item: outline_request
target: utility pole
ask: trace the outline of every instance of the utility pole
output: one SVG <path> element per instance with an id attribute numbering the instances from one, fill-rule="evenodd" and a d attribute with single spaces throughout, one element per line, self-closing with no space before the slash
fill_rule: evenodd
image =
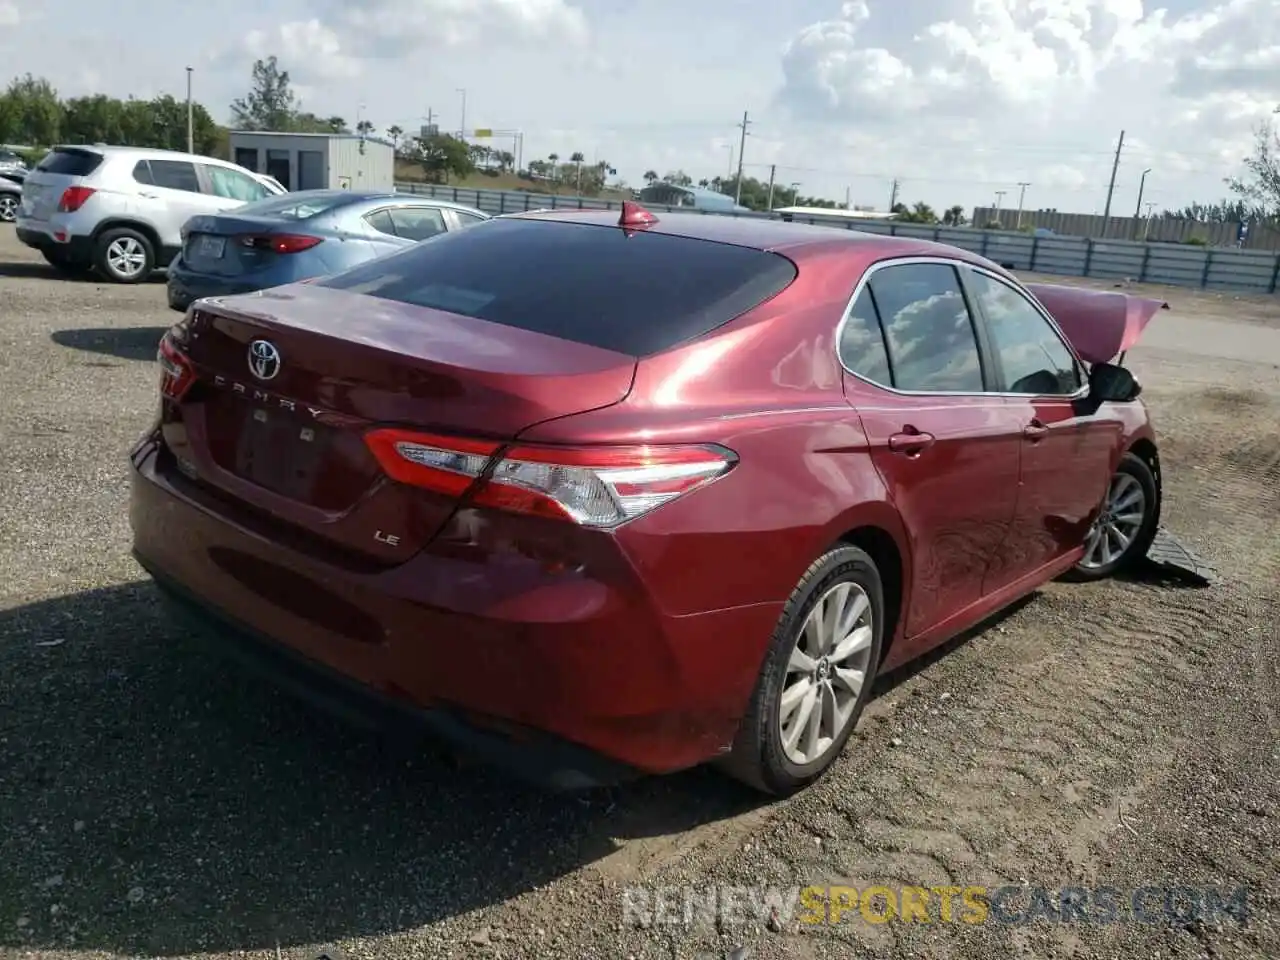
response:
<path id="1" fill-rule="evenodd" d="M 890 203 L 889 204 L 889 212 L 893 212 L 894 208 L 897 204 L 897 199 L 899 187 L 899 180 L 895 177 L 892 182 Z"/>
<path id="2" fill-rule="evenodd" d="M 459 135 L 459 139 L 465 142 L 466 124 L 467 92 L 465 88 L 457 88 L 456 90 L 461 96 L 461 109 Z"/>
<path id="3" fill-rule="evenodd" d="M 1020 229 L 1026 189 L 1031 185 L 1029 182 L 1018 182 L 1020 189 L 1018 205 L 1015 224 L 1015 230 Z"/>
<path id="4" fill-rule="evenodd" d="M 1114 189 L 1125 135 L 1125 131 L 1121 130 L 1114 160 L 1103 215 L 1103 236 L 1105 236 L 1109 221 Z"/>
<path id="5" fill-rule="evenodd" d="M 1142 172 L 1141 177 L 1134 217 L 1133 232 L 1136 238 L 1139 218 L 1141 214 L 1146 175 L 1152 172 L 1150 167 Z"/>
<path id="6" fill-rule="evenodd" d="M 776 171 L 776 164 L 771 164 L 768 193 L 767 211 L 773 211 L 773 200 Z"/>
<path id="7" fill-rule="evenodd" d="M 187 87 L 187 153 L 194 154 L 193 106 L 192 93 L 192 85 L 193 67 L 186 67 Z"/>
<path id="8" fill-rule="evenodd" d="M 846 186 L 846 191 L 844 208 L 847 210 L 850 209 L 851 198 L 850 193 L 850 187 Z"/>
<path id="9" fill-rule="evenodd" d="M 748 112 L 744 111 L 743 118 L 741 124 L 741 133 L 738 157 L 736 190 L 735 203 L 741 205 L 741 198 L 744 154 L 745 148 L 745 140 L 748 134 L 748 128 L 751 122 L 748 116 Z"/>
<path id="10" fill-rule="evenodd" d="M 996 199 L 993 220 L 998 223 L 1001 223 L 1000 215 L 1003 197 L 1008 191 L 1000 190 L 995 192 L 995 197 Z"/>

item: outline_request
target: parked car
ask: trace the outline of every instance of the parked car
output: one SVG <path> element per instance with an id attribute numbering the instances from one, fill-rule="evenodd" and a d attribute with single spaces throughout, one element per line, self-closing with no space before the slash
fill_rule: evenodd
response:
<path id="1" fill-rule="evenodd" d="M 12 150 L 0 148 L 0 171 L 12 170 L 25 171 L 28 166 L 25 159 L 19 154 Z"/>
<path id="2" fill-rule="evenodd" d="M 184 311 L 195 298 L 253 291 L 334 273 L 430 237 L 489 219 L 479 210 L 424 197 L 384 192 L 355 192 L 348 190 L 310 190 L 265 199 L 226 213 L 193 217 L 183 228 L 184 249 L 168 270 L 168 302 L 172 309 Z"/>
<path id="3" fill-rule="evenodd" d="M 11 223 L 15 221 L 21 200 L 22 186 L 24 173 L 14 170 L 6 171 L 0 169 L 0 222 Z"/>
<path id="4" fill-rule="evenodd" d="M 650 213 L 629 201 L 621 211 L 557 211 L 503 216 L 316 281 L 200 302 L 161 339 L 161 409 L 155 427 L 132 451 L 131 508 L 134 554 L 187 622 L 328 702 L 387 703 L 472 753 L 561 788 L 611 781 L 634 772 L 665 773 L 711 760 L 760 790 L 785 795 L 813 781 L 834 761 L 854 727 L 877 674 L 911 660 L 1058 576 L 1102 579 L 1144 556 L 1161 512 L 1161 473 L 1154 435 L 1132 373 L 1116 362 L 1162 304 L 1118 293 L 1023 285 L 984 257 L 937 243 L 765 220 Z"/>
<path id="5" fill-rule="evenodd" d="M 94 269 L 105 278 L 119 283 L 137 283 L 169 264 L 181 247 L 181 226 L 195 214 L 223 212 L 277 192 L 256 175 L 236 165 L 214 158 L 154 149 L 98 145 L 54 147 L 26 177 L 17 220 L 18 240 L 39 251 L 53 267 L 71 273 Z"/>

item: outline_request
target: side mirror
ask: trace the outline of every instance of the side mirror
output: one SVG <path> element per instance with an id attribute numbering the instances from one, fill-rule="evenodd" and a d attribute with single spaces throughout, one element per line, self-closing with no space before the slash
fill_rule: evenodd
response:
<path id="1" fill-rule="evenodd" d="M 1141 392 L 1141 386 L 1127 368 L 1109 363 L 1097 363 L 1092 366 L 1089 377 L 1089 397 L 1098 402 L 1127 402 L 1136 399 Z"/>

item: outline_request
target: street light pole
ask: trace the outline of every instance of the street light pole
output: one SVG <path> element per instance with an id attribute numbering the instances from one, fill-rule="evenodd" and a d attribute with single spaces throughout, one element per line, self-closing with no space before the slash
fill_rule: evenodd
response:
<path id="1" fill-rule="evenodd" d="M 1026 189 L 1031 185 L 1029 182 L 1019 182 L 1020 191 L 1017 211 L 1015 225 L 1015 230 L 1020 229 Z"/>
<path id="2" fill-rule="evenodd" d="M 998 225 L 1002 223 L 1000 216 L 1002 201 L 1004 194 L 1005 196 L 1008 191 L 1000 190 L 995 192 L 996 201 L 993 218 Z"/>
<path id="3" fill-rule="evenodd" d="M 1136 237 L 1138 226 L 1138 222 L 1141 215 L 1146 175 L 1153 171 L 1149 168 L 1142 171 L 1134 217 L 1133 232 Z"/>
<path id="4" fill-rule="evenodd" d="M 192 92 L 192 87 L 193 67 L 186 67 L 187 87 L 187 152 L 190 154 L 194 153 L 193 107 Z"/>
<path id="5" fill-rule="evenodd" d="M 457 88 L 456 90 L 461 96 L 461 113 L 459 135 L 459 139 L 465 141 L 466 123 L 467 92 L 465 88 Z"/>

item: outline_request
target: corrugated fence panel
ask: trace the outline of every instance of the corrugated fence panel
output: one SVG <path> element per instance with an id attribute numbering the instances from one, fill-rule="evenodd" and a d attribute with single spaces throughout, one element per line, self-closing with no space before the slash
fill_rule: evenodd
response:
<path id="1" fill-rule="evenodd" d="M 1250 291 L 1261 293 L 1274 292 L 1278 269 L 1277 258 L 1265 251 L 1242 251 L 1232 251 L 1224 256 L 1224 251 L 1210 251 L 1203 284 L 1208 289 Z"/>
<path id="2" fill-rule="evenodd" d="M 892 221 L 848 220 L 795 217 L 795 221 L 861 232 L 933 240 L 982 255 L 1008 269 L 1064 276 L 1124 279 L 1177 286 L 1276 294 L 1280 289 L 1280 255 L 1269 251 L 1203 247 L 1187 244 L 1101 240 L 1070 236 L 1035 236 L 1028 233 Z M 618 209 L 621 201 L 527 192 L 463 188 L 421 183 L 396 183 L 396 189 L 471 206 L 493 215 L 539 209 Z M 765 219 L 777 216 L 759 212 L 692 211 L 687 208 L 652 206 L 655 211 L 695 212 Z"/>
<path id="3" fill-rule="evenodd" d="M 1155 243 L 1149 245 L 1145 267 L 1140 276 L 1146 282 L 1183 286 L 1202 287 L 1208 253 L 1207 248 L 1192 246 Z"/>

